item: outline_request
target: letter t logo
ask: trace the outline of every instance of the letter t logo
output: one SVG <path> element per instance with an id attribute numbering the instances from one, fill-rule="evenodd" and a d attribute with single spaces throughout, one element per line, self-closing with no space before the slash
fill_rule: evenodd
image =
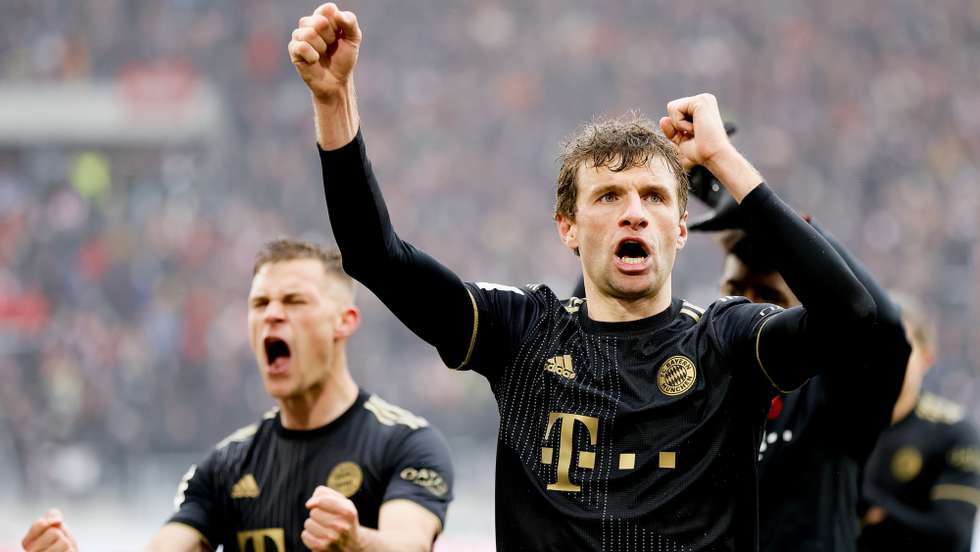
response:
<path id="1" fill-rule="evenodd" d="M 598 418 L 567 413 L 554 413 L 550 413 L 544 437 L 547 440 L 556 421 L 561 420 L 561 427 L 559 439 L 558 476 L 557 482 L 547 485 L 548 490 L 575 492 L 579 492 L 581 487 L 572 483 L 569 474 L 572 464 L 574 427 L 576 421 L 580 422 L 588 429 L 590 444 L 596 445 L 598 433 Z M 595 461 L 595 452 L 585 451 L 579 451 L 577 465 L 582 468 L 589 469 L 594 469 Z M 549 465 L 553 463 L 553 449 L 549 447 L 542 447 L 541 463 Z"/>

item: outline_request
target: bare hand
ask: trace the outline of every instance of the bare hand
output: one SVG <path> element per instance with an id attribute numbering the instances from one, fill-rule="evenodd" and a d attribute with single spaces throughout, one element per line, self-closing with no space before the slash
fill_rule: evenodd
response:
<path id="1" fill-rule="evenodd" d="M 357 510 L 353 503 L 337 491 L 324 486 L 318 486 L 311 498 L 305 503 L 311 514 L 304 524 L 304 530 L 301 535 L 302 542 L 312 551 L 358 551 L 362 548 L 358 536 L 359 523 Z"/>
<path id="2" fill-rule="evenodd" d="M 347 11 L 340 11 L 335 3 L 327 3 L 316 8 L 312 15 L 300 18 L 288 47 L 290 58 L 299 74 L 317 98 L 328 99 L 346 91 L 358 58 L 358 52 L 362 37 L 355 13 Z"/>
<path id="3" fill-rule="evenodd" d="M 879 506 L 872 506 L 865 514 L 863 520 L 865 525 L 876 525 L 882 522 L 887 516 L 887 511 Z"/>
<path id="4" fill-rule="evenodd" d="M 31 526 L 23 538 L 21 545 L 26 552 L 77 552 L 78 548 L 77 543 L 63 520 L 61 512 L 55 508 L 47 512 L 44 517 L 37 519 Z"/>
<path id="5" fill-rule="evenodd" d="M 705 93 L 694 96 L 677 99 L 667 103 L 667 116 L 660 118 L 660 126 L 666 137 L 671 140 L 678 146 L 682 164 L 686 170 L 696 165 L 706 165 L 721 152 L 732 147 L 725 130 L 716 99 L 712 94 Z"/>

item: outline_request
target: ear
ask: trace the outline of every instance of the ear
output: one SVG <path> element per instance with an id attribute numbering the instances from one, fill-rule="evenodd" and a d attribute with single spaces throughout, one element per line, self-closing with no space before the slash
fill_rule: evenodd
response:
<path id="1" fill-rule="evenodd" d="M 577 226 L 575 222 L 559 212 L 555 217 L 557 229 L 563 243 L 573 252 L 577 252 L 579 245 L 577 234 Z"/>
<path id="2" fill-rule="evenodd" d="M 355 306 L 351 305 L 343 310 L 340 315 L 339 322 L 334 330 L 334 339 L 346 339 L 353 335 L 359 327 L 361 319 L 359 309 Z"/>
<path id="3" fill-rule="evenodd" d="M 686 210 L 680 218 L 678 225 L 678 234 L 676 244 L 678 250 L 683 249 L 686 243 L 688 236 L 688 229 L 687 225 L 688 217 L 688 213 Z"/>

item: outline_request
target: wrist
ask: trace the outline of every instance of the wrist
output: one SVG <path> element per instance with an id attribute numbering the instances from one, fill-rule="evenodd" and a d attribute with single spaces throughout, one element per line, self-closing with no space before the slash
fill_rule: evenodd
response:
<path id="1" fill-rule="evenodd" d="M 706 157 L 701 164 L 714 174 L 717 172 L 723 172 L 726 167 L 729 167 L 740 161 L 745 161 L 743 156 L 738 152 L 732 144 L 728 144 L 717 150 Z"/>

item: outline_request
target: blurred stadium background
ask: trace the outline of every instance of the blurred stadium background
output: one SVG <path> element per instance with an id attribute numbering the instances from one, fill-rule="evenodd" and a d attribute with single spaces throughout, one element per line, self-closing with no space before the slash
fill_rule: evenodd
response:
<path id="1" fill-rule="evenodd" d="M 114 0 L 0 0 L 0 466 L 0 550 L 15 550 L 30 519 L 59 504 L 86 550 L 136 551 L 167 517 L 180 475 L 224 435 L 255 420 L 271 403 L 262 389 L 245 337 L 245 308 L 252 256 L 264 240 L 284 234 L 331 242 L 313 139 L 310 102 L 285 53 L 290 31 L 316 4 L 296 1 Z M 358 13 L 365 36 L 357 77 L 365 135 L 398 231 L 468 279 L 521 283 L 543 281 L 569 292 L 578 271 L 576 260 L 557 241 L 550 217 L 558 142 L 582 121 L 635 108 L 658 117 L 668 99 L 700 91 L 715 91 L 727 118 L 741 126 L 735 142 L 792 204 L 818 217 L 889 286 L 921 297 L 934 311 L 941 334 L 940 362 L 927 379 L 927 388 L 966 404 L 975 422 L 980 415 L 980 0 L 893 1 L 724 0 L 703 5 L 663 0 L 609 3 L 538 1 L 401 2 L 387 1 L 343 3 Z M 431 419 L 451 440 L 457 469 L 457 495 L 441 550 L 489 550 L 492 536 L 492 471 L 497 415 L 486 383 L 476 374 L 451 374 L 366 291 L 361 298 L 366 322 L 351 344 L 354 376 L 364 387 Z M 703 305 L 715 297 L 722 255 L 710 238 L 695 235 L 678 261 L 675 293 Z"/>

